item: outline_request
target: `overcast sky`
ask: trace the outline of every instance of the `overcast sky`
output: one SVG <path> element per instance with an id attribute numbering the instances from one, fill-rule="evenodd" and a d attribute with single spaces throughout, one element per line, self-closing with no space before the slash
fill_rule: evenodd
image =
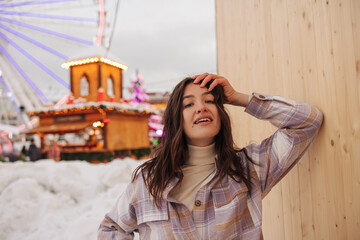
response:
<path id="1" fill-rule="evenodd" d="M 217 72 L 216 61 L 215 14 L 215 5 L 214 0 L 186 0 L 178 1 L 156 0 L 149 1 L 143 0 L 128 0 L 126 1 L 120 1 L 116 25 L 114 31 L 110 49 L 112 53 L 120 58 L 129 66 L 129 70 L 124 73 L 124 86 L 128 85 L 130 75 L 134 73 L 136 68 L 143 76 L 146 84 L 149 90 L 171 90 L 174 85 L 184 77 L 197 73 L 206 72 Z"/>

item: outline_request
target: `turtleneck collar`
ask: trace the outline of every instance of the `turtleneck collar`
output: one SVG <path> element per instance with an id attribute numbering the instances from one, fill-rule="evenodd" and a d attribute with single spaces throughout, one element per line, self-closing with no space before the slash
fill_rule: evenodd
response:
<path id="1" fill-rule="evenodd" d="M 208 146 L 202 147 L 201 147 L 190 145 L 188 143 L 189 157 L 189 158 L 185 165 L 195 166 L 199 166 L 211 164 L 215 164 L 215 143 L 212 144 Z"/>

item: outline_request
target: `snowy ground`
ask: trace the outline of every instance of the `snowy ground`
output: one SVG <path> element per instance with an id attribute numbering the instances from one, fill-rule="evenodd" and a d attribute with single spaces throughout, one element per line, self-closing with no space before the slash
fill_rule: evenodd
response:
<path id="1" fill-rule="evenodd" d="M 66 161 L 56 162 L 52 160 L 41 160 L 34 163 L 30 162 L 0 163 L 0 240 L 16 240 L 20 239 L 33 240 L 49 239 L 54 240 L 81 239 L 96 239 L 98 227 L 106 212 L 110 210 L 116 199 L 130 181 L 133 170 L 142 162 L 128 158 L 120 160 L 115 160 L 106 164 L 91 164 L 84 161 Z"/>

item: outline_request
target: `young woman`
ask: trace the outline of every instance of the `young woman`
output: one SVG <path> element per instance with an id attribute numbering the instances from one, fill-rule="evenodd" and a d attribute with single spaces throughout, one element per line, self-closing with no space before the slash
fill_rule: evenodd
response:
<path id="1" fill-rule="evenodd" d="M 151 159 L 140 166 L 135 172 L 131 183 L 117 201 L 113 209 L 106 215 L 99 228 L 98 239 L 133 239 L 133 232 L 139 232 L 141 239 L 262 239 L 262 200 L 275 184 L 296 164 L 315 137 L 321 125 L 323 117 L 321 112 L 307 104 L 289 100 L 279 96 L 263 95 L 254 93 L 250 96 L 236 91 L 224 77 L 206 73 L 182 81 L 176 86 L 171 96 L 164 114 L 164 135 L 160 144 L 154 151 Z M 269 121 L 279 129 L 274 134 L 257 145 L 253 144 L 241 149 L 236 149 L 232 140 L 230 119 L 224 108 L 224 103 L 244 107 L 246 112 L 257 118 Z"/>

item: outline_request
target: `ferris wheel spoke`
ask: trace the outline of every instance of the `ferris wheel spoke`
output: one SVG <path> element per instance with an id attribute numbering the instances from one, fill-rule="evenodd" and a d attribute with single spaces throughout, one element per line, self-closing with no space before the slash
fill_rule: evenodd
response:
<path id="1" fill-rule="evenodd" d="M 115 7 L 114 10 L 115 8 L 115 13 L 113 18 L 112 20 L 112 24 L 111 24 L 113 27 L 114 29 L 115 26 L 118 14 L 117 15 L 118 11 L 119 5 L 120 0 L 117 0 L 116 3 Z M 113 31 L 110 31 L 109 40 L 109 46 L 110 46 L 112 41 L 113 35 Z"/>
<path id="2" fill-rule="evenodd" d="M 48 0 L 46 1 L 31 1 L 16 3 L 8 3 L 0 4 L 0 8 L 14 7 L 30 5 L 48 4 L 49 3 L 66 2 L 74 2 L 74 0 Z"/>
<path id="3" fill-rule="evenodd" d="M 91 46 L 94 44 L 90 41 L 89 41 L 71 36 L 69 35 L 57 32 L 47 29 L 39 27 L 25 23 L 15 20 L 10 19 L 3 17 L 0 16 L 0 21 L 6 22 L 17 25 L 23 27 L 38 31 L 44 33 L 48 34 L 62 38 L 69 40 L 74 41 L 88 45 L 92 45 Z"/>
<path id="4" fill-rule="evenodd" d="M 25 72 L 12 57 L 0 43 L 0 50 L 4 55 L 17 70 L 23 77 L 34 90 L 43 101 L 43 102 L 47 104 L 49 102 L 48 100 L 42 92 L 34 83 Z"/>
<path id="5" fill-rule="evenodd" d="M 57 51 L 35 40 L 15 30 L 4 25 L 0 23 L 0 28 L 5 30 L 27 41 L 41 48 L 46 51 L 63 59 L 67 61 L 68 57 Z"/>
<path id="6" fill-rule="evenodd" d="M 0 14 L 9 15 L 13 15 L 30 17 L 43 18 L 51 19 L 68 20 L 74 21 L 89 22 L 98 22 L 98 19 L 94 18 L 81 17 L 65 16 L 56 15 L 42 14 L 35 13 L 21 12 L 12 11 L 0 10 Z"/>
<path id="7" fill-rule="evenodd" d="M 43 64 L 22 48 L 10 39 L 4 34 L 1 31 L 0 33 L 0 37 L 2 38 L 11 45 L 15 48 L 21 53 L 34 63 L 53 78 L 61 84 L 67 88 L 70 89 L 70 85 L 68 84 L 54 73 L 48 68 Z"/>

